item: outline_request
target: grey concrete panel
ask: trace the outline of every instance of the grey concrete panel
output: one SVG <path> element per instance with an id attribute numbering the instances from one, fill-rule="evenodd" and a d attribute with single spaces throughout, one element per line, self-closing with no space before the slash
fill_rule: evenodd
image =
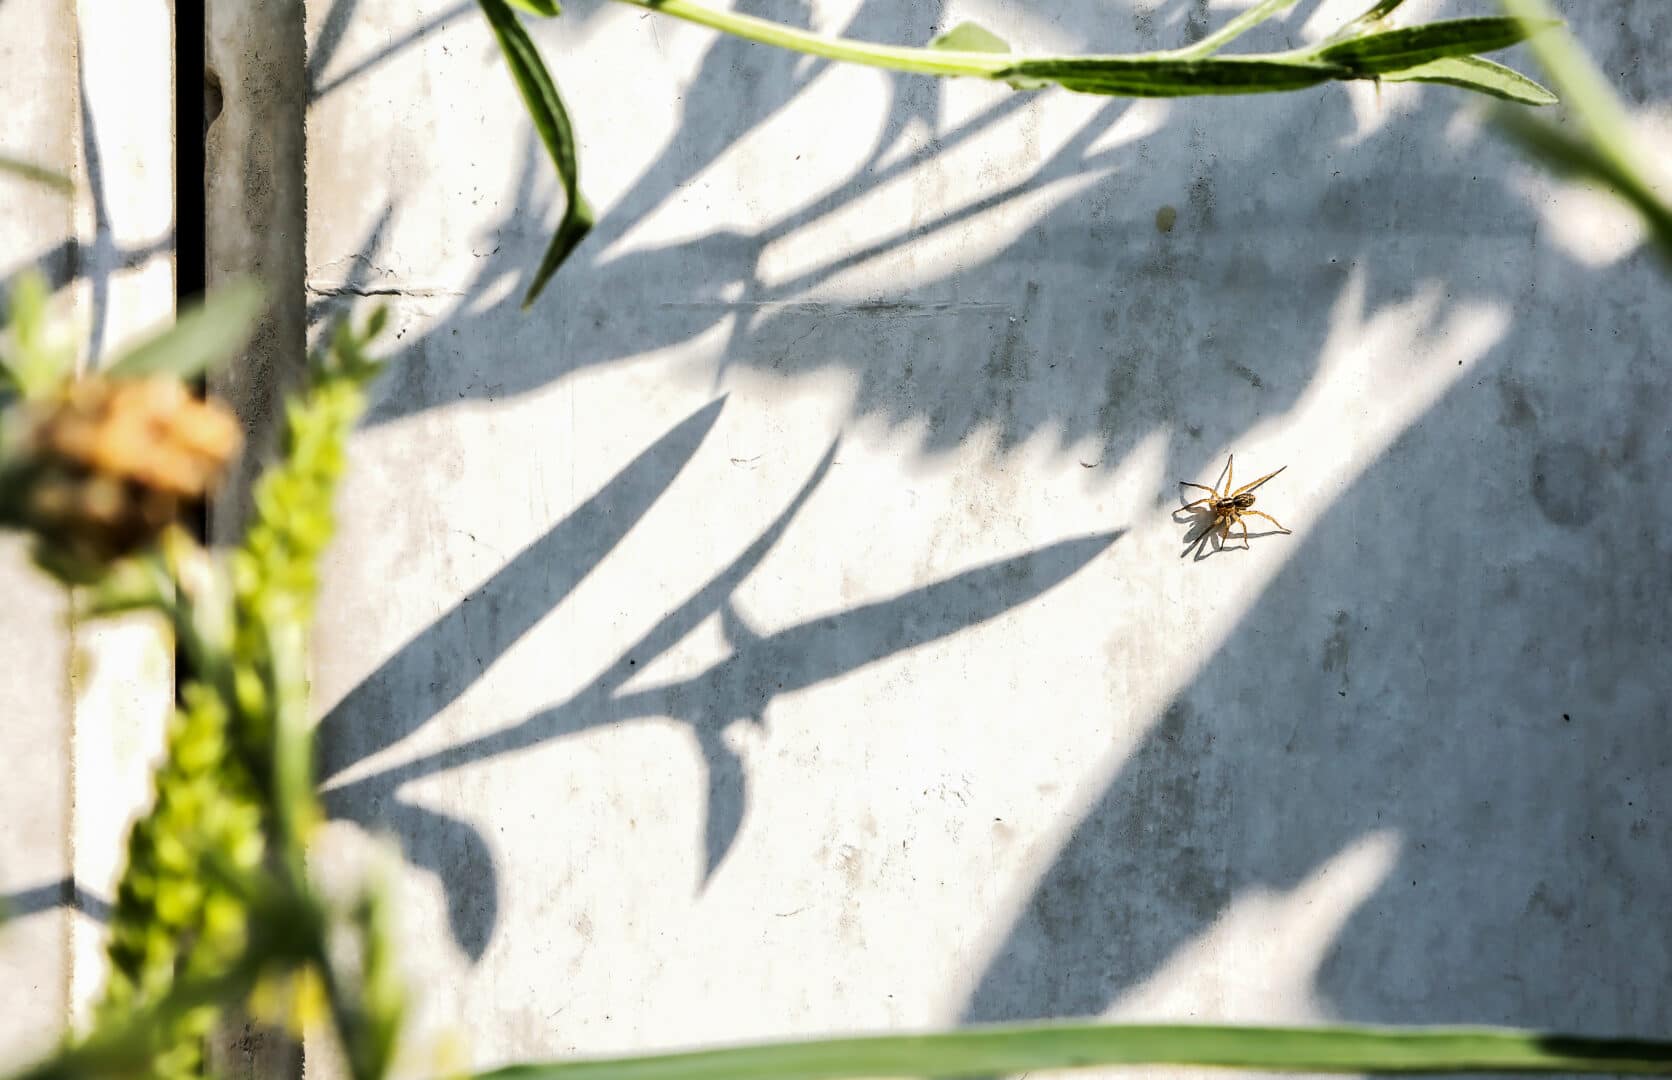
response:
<path id="1" fill-rule="evenodd" d="M 325 773 L 345 832 L 387 832 L 413 865 L 404 892 L 426 1039 L 452 1030 L 477 1062 L 790 1034 L 1064 1015 L 1497 1022 L 1654 1033 L 1668 1006 L 1657 899 L 1667 890 L 1666 584 L 1667 280 L 1606 202 L 1549 181 L 1480 127 L 1476 102 L 1445 88 L 1350 86 L 1271 98 L 1132 103 L 836 69 L 604 3 L 580 3 L 534 30 L 572 104 L 599 226 L 531 314 L 517 309 L 560 199 L 483 27 L 460 5 L 340 0 L 312 8 L 307 285 L 316 318 L 376 299 L 394 309 L 394 367 L 359 438 L 317 644 Z M 1028 50 L 1175 46 L 1229 12 L 1191 3 L 1092 4 L 761 4 L 748 9 L 854 36 L 912 42 L 974 16 Z M 1653 136 L 1666 131 L 1669 86 L 1652 59 L 1670 15 L 1643 3 L 1566 10 Z M 1258 503 L 1294 531 L 1215 551 L 1172 514 L 1181 478 L 1213 483 L 1232 451 L 1244 480 L 1286 464 Z M 1302 3 L 1247 47 L 1315 40 L 1353 5 Z"/>

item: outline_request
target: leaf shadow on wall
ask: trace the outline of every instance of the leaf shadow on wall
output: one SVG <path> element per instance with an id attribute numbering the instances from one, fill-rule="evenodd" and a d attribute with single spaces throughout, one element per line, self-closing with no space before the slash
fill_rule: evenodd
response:
<path id="1" fill-rule="evenodd" d="M 456 940 L 472 957 L 481 957 L 497 919 L 497 869 L 477 828 L 402 798 L 399 788 L 410 781 L 530 748 L 596 727 L 664 717 L 689 725 L 707 772 L 704 880 L 713 874 L 735 841 L 748 805 L 744 765 L 722 737 L 729 726 L 744 721 L 764 728 L 772 701 L 988 621 L 1055 587 L 1111 546 L 1118 532 L 1067 540 L 959 573 L 895 596 L 765 634 L 752 630 L 733 605 L 733 596 L 779 541 L 828 473 L 837 451 L 833 443 L 793 500 L 750 546 L 624 651 L 582 691 L 518 723 L 343 783 L 331 782 L 343 769 L 420 729 L 480 677 L 531 625 L 530 618 L 552 608 L 613 547 L 695 451 L 720 410 L 717 401 L 678 426 L 595 496 L 509 563 L 470 597 L 498 610 L 467 622 L 462 603 L 418 634 L 326 716 L 321 733 L 326 806 L 331 816 L 394 832 L 412 863 L 438 875 L 447 891 L 449 917 Z M 632 676 L 716 614 L 733 651 L 727 658 L 684 680 L 640 692 L 626 688 Z M 575 552 L 573 537 L 603 522 L 609 531 L 604 543 Z M 558 550 L 570 555 L 572 567 L 554 587 L 549 566 Z M 414 672 L 428 673 L 429 698 L 410 699 Z M 639 493 L 652 469 L 662 473 L 648 501 Z M 629 512 L 617 504 L 625 497 L 635 504 Z"/>
<path id="2" fill-rule="evenodd" d="M 1669 637 L 1666 500 L 1634 501 L 1667 455 L 1668 390 L 1651 365 L 1549 364 L 1549 357 L 1653 357 L 1666 351 L 1663 283 L 1637 255 L 1600 270 L 1538 240 L 1543 222 L 1516 189 L 1516 160 L 1498 145 L 1456 146 L 1454 94 L 1427 91 L 1415 112 L 1366 123 L 1338 87 L 1275 100 L 1190 102 L 1176 123 L 1131 146 L 1099 151 L 1095 139 L 1131 106 L 1111 102 L 1026 183 L 936 216 L 767 287 L 758 271 L 763 250 L 1032 105 L 1017 95 L 907 153 L 887 137 L 850 183 L 751 234 L 727 231 L 612 255 L 611 240 L 678 191 L 678 182 L 795 97 L 795 66 L 763 59 L 769 73 L 716 140 L 688 124 L 524 323 L 512 322 L 514 301 L 443 318 L 405 355 L 373 424 L 465 399 L 531 392 L 569 373 L 728 330 L 714 366 L 794 379 L 829 368 L 855 376 L 854 415 L 920 426 L 929 453 L 996 430 L 1001 451 L 1049 428 L 1064 445 L 1094 439 L 1112 468 L 1151 434 L 1164 437 L 1167 476 L 1193 477 L 1217 465 L 1217 448 L 1294 407 L 1318 380 L 1333 311 L 1358 287 L 1365 320 L 1439 288 L 1443 298 L 1415 338 L 1442 336 L 1449 311 L 1489 304 L 1514 313 L 1506 335 L 1306 531 L 1286 567 L 1160 717 L 1130 717 L 1148 730 L 1019 904 L 962 1014 L 971 1022 L 1098 1012 L 1120 1005 L 1248 896 L 1288 892 L 1368 833 L 1393 831 L 1399 855 L 1311 974 L 1319 1008 L 1354 1020 L 1464 1020 L 1650 1031 L 1670 1002 L 1652 897 L 1666 894 L 1665 825 L 1647 806 L 1670 777 L 1658 643 Z M 704 675 L 681 695 L 625 704 L 608 681 L 494 736 L 334 790 L 333 811 L 369 823 L 392 820 L 435 849 L 468 843 L 406 809 L 397 785 L 415 776 L 659 709 L 690 722 L 710 766 L 708 865 L 736 826 L 718 806 L 742 783 L 714 726 L 749 717 L 747 688 L 784 662 L 728 616 L 728 634 L 747 660 Z M 1048 182 L 1091 178 L 993 253 L 861 301 L 819 290 Z M 521 207 L 481 279 L 484 289 L 525 273 L 538 251 L 537 157 L 527 156 Z M 453 331 L 555 341 L 481 377 L 444 345 Z M 693 84 L 692 101 L 726 102 L 735 43 L 719 42 Z M 909 131 L 931 92 L 903 77 L 884 133 Z M 1573 15 L 1613 71 L 1623 46 L 1602 15 Z M 476 956 L 493 927 L 479 895 L 453 928 Z M 720 577 L 701 590 L 704 614 L 726 611 Z M 816 662 L 828 648 L 810 631 L 764 638 L 806 644 Z M 1600 513 L 1613 504 L 1643 507 L 1628 524 Z M 1664 101 L 1666 86 L 1644 87 L 1638 101 Z M 622 296 L 655 297 L 660 308 L 620 303 Z"/>

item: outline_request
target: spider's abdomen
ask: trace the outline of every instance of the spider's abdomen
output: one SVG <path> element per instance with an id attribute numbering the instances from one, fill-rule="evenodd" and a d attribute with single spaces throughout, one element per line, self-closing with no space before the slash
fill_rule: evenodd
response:
<path id="1" fill-rule="evenodd" d="M 1228 499 L 1221 500 L 1219 506 L 1225 509 L 1232 509 L 1245 510 L 1253 506 L 1255 502 L 1255 496 L 1251 493 L 1242 493 Z"/>

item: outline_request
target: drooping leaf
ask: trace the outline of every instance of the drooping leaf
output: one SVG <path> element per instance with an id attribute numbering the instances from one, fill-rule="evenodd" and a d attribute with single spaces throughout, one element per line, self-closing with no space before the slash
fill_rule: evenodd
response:
<path id="1" fill-rule="evenodd" d="M 1511 17 L 1479 17 L 1438 21 L 1422 25 L 1366 34 L 1325 46 L 1314 54 L 1319 60 L 1350 68 L 1360 77 L 1386 74 L 1447 58 L 1492 51 L 1516 44 L 1539 30 L 1558 23 L 1531 23 Z"/>
<path id="2" fill-rule="evenodd" d="M 1007 53 L 1011 51 L 1009 43 L 1003 38 L 974 22 L 966 21 L 931 39 L 929 48 L 967 52 Z"/>
<path id="3" fill-rule="evenodd" d="M 174 324 L 127 351 L 109 367 L 108 374 L 121 379 L 159 374 L 190 378 L 232 358 L 250 338 L 265 305 L 263 288 L 254 280 L 244 280 L 216 290 L 203 302 L 181 312 Z"/>
<path id="4" fill-rule="evenodd" d="M 0 154 L 0 173 L 7 173 L 66 192 L 73 190 L 73 185 L 69 178 L 60 173 L 23 160 Z"/>
<path id="5" fill-rule="evenodd" d="M 1543 106 L 1557 103 L 1557 96 L 1541 84 L 1513 69 L 1478 56 L 1446 58 L 1381 76 L 1385 80 L 1391 82 L 1411 81 L 1449 85 L 1475 91 L 1524 105 Z"/>
<path id="6" fill-rule="evenodd" d="M 1266 1071 L 1329 1073 L 1562 1072 L 1672 1074 L 1672 1043 L 1576 1038 L 1513 1029 L 1292 1027 L 1048 1023 L 1035 1025 L 977 1028 L 932 1035 L 902 1035 L 790 1042 L 613 1059 L 586 1059 L 510 1066 L 479 1075 L 475 1080 L 861 1080 L 892 1077 L 952 1077 L 1017 1074 L 1037 1070 L 1143 1065 L 1181 1065 L 1257 1069 Z"/>
<path id="7" fill-rule="evenodd" d="M 543 17 L 555 17 L 561 15 L 561 9 L 557 0 L 506 0 L 513 6 L 530 14 Z"/>
<path id="8" fill-rule="evenodd" d="M 1304 88 L 1350 75 L 1345 68 L 1321 62 L 1225 57 L 1198 59 L 1157 59 L 1119 56 L 1025 59 L 997 74 L 1001 78 L 1021 77 L 1048 81 L 1078 92 L 1113 96 L 1156 97 L 1239 94 L 1288 91 Z"/>
<path id="9" fill-rule="evenodd" d="M 478 0 L 492 28 L 536 128 L 556 168 L 567 199 L 564 214 L 527 291 L 523 305 L 525 309 L 530 306 L 571 251 L 593 227 L 594 213 L 579 189 L 578 159 L 572 126 L 565 105 L 534 44 L 509 7 L 508 0 Z"/>

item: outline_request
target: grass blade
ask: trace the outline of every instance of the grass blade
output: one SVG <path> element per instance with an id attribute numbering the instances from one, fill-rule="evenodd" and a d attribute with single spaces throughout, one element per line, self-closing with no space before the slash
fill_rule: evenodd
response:
<path id="1" fill-rule="evenodd" d="M 564 213 L 522 303 L 525 309 L 530 306 L 565 259 L 591 229 L 596 217 L 579 188 L 577 153 L 572 126 L 565 105 L 534 44 L 509 6 L 507 0 L 478 0 L 492 28 L 536 128 L 556 168 L 567 199 Z"/>
<path id="2" fill-rule="evenodd" d="M 542 17 L 555 17 L 561 14 L 561 9 L 556 0 L 507 0 L 511 5 L 529 14 Z"/>
<path id="3" fill-rule="evenodd" d="M 517 1065 L 478 1075 L 477 1080 L 858 1080 L 894 1077 L 948 1077 L 1017 1074 L 1030 1071 L 1130 1065 L 1185 1065 L 1321 1073 L 1551 1072 L 1665 1075 L 1672 1072 L 1672 1043 L 1574 1038 L 1519 1030 L 1458 1028 L 1281 1027 L 1067 1023 L 969 1029 L 934 1035 L 902 1035 L 791 1042 L 634 1057 Z"/>
<path id="4" fill-rule="evenodd" d="M 1579 135 L 1510 109 L 1500 109 L 1495 118 L 1501 130 L 1557 173 L 1604 184 L 1642 215 L 1667 265 L 1672 266 L 1672 207 L 1657 194 L 1637 151 L 1629 114 L 1600 71 L 1566 31 L 1537 35 L 1530 46 L 1585 134 Z M 1518 18 L 1534 24 L 1548 20 L 1552 13 L 1544 0 L 1505 0 L 1505 9 Z"/>
<path id="5" fill-rule="evenodd" d="M 1531 22 L 1511 17 L 1478 17 L 1442 21 L 1363 35 L 1325 46 L 1313 55 L 1321 60 L 1350 68 L 1360 77 L 1386 74 L 1447 58 L 1497 50 L 1514 45 L 1547 26 L 1560 23 Z"/>
<path id="6" fill-rule="evenodd" d="M 257 282 L 245 280 L 217 290 L 199 305 L 184 310 L 173 324 L 125 353 L 109 367 L 108 374 L 115 377 L 128 378 L 159 374 L 190 378 L 230 359 L 248 341 L 265 306 L 263 291 Z"/>
<path id="7" fill-rule="evenodd" d="M 1554 104 L 1559 100 L 1555 94 L 1537 82 L 1515 70 L 1478 56 L 1446 58 L 1381 76 L 1385 81 L 1394 82 L 1410 81 L 1450 85 L 1479 92 L 1523 105 L 1544 106 Z"/>
<path id="8" fill-rule="evenodd" d="M 73 186 L 68 176 L 23 160 L 0 154 L 0 173 L 8 173 L 30 181 L 42 184 L 66 193 L 73 191 Z"/>
<path id="9" fill-rule="evenodd" d="M 1598 183 L 1612 189 L 1613 193 L 1633 207 L 1643 217 L 1662 256 L 1672 263 L 1672 210 L 1634 171 L 1623 167 L 1614 156 L 1601 152 L 1596 146 L 1563 130 L 1555 125 L 1533 118 L 1518 110 L 1506 108 L 1495 117 L 1500 129 L 1527 152 L 1558 174 Z"/>

